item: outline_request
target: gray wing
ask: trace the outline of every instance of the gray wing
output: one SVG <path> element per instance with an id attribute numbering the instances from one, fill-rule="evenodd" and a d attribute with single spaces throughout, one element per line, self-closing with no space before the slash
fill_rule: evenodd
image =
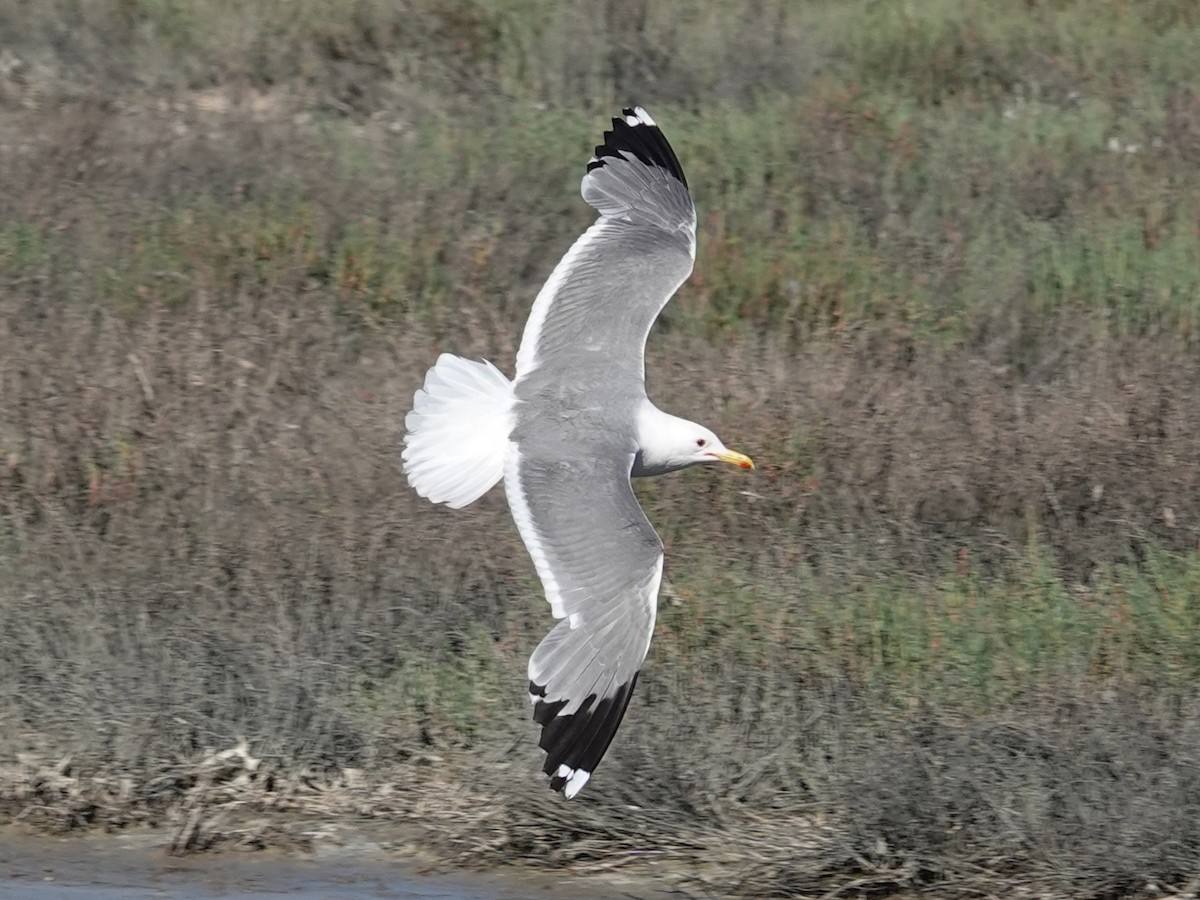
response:
<path id="1" fill-rule="evenodd" d="M 583 198 L 601 214 L 558 264 L 534 302 L 517 357 L 516 382 L 537 368 L 552 379 L 554 369 L 568 367 L 581 351 L 602 352 L 615 367 L 644 379 L 644 346 L 649 329 L 659 312 L 692 270 L 695 253 L 695 211 L 684 174 L 671 147 L 649 115 L 642 108 L 624 110 L 626 119 L 613 119 L 613 130 L 605 133 L 605 143 L 597 147 L 582 182 Z"/>
<path id="2" fill-rule="evenodd" d="M 524 457 L 518 444 L 511 444 L 505 472 L 505 487 L 512 513 L 538 572 L 554 615 L 561 620 L 536 648 L 527 666 L 535 720 L 543 727 L 539 744 L 547 753 L 544 771 L 551 776 L 551 787 L 571 798 L 582 788 L 605 753 L 623 717 L 652 637 L 663 562 L 662 545 L 635 498 L 629 478 L 633 454 L 610 458 L 564 458 Z"/>

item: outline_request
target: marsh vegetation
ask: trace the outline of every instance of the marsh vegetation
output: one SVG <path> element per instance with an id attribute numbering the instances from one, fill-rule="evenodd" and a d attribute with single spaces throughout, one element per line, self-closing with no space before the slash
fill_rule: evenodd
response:
<path id="1" fill-rule="evenodd" d="M 699 896 L 984 895 L 1158 896 L 1195 891 L 1200 845 L 1200 15 L 1191 2 L 679 2 L 534 3 L 529 0 L 0 1 L 0 532 L 0 816 L 46 829 L 174 823 L 185 849 L 285 839 L 284 825 L 251 836 L 233 827 L 235 811 L 388 816 L 417 825 L 428 853 L 458 863 L 625 868 Z M 526 657 L 550 623 L 534 574 L 498 492 L 468 514 L 444 515 L 408 491 L 396 460 L 400 422 L 425 369 L 442 348 L 509 366 L 538 285 L 592 215 L 577 195 L 581 167 L 610 113 L 634 99 L 662 122 L 686 169 L 700 214 L 698 266 L 650 338 L 649 387 L 661 407 L 704 420 L 761 465 L 751 477 L 694 471 L 638 487 L 669 554 L 658 633 L 627 720 L 586 795 L 566 806 L 544 788 L 523 675 Z"/>

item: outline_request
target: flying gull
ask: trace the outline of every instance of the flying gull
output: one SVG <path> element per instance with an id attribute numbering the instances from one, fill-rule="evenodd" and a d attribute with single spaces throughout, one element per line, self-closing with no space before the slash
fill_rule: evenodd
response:
<path id="1" fill-rule="evenodd" d="M 629 479 L 718 461 L 753 469 L 750 458 L 730 450 L 707 428 L 659 410 L 646 396 L 643 353 L 649 329 L 665 304 L 693 270 L 697 216 L 680 163 L 660 129 L 643 108 L 625 108 L 587 164 L 581 195 L 600 215 L 560 261 L 536 297 L 521 341 L 512 382 L 491 364 L 442 354 L 428 373 L 405 420 L 404 472 L 419 496 L 456 508 L 467 506 L 503 478 L 510 509 L 558 623 L 535 649 L 528 663 L 529 690 L 551 787 L 572 798 L 584 787 L 609 746 L 624 715 L 652 637 L 663 567 L 663 545 L 638 504 Z"/>

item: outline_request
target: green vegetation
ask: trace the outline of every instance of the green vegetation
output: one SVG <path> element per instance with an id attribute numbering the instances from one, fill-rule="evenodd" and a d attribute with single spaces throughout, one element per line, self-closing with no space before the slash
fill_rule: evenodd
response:
<path id="1" fill-rule="evenodd" d="M 774 57 L 807 60 L 774 91 L 769 82 L 722 91 L 711 42 L 744 39 L 757 22 L 726 31 L 735 14 L 698 1 L 676 30 L 654 18 L 666 12 L 615 3 L 611 29 L 637 27 L 647 55 L 663 28 L 671 37 L 646 93 L 663 83 L 676 87 L 653 106 L 685 153 L 705 226 L 697 274 L 669 315 L 677 327 L 770 329 L 800 339 L 880 322 L 957 342 L 1003 338 L 1017 357 L 1040 354 L 1068 328 L 1115 336 L 1170 334 L 1191 344 L 1195 340 L 1200 263 L 1195 231 L 1200 195 L 1189 175 L 1195 163 L 1194 84 L 1200 75 L 1200 42 L 1183 6 L 1111 4 L 1110 15 L 1088 15 L 1079 4 L 975 3 L 778 5 Z M 112 217 L 97 196 L 88 256 L 120 260 L 119 270 L 95 273 L 112 297 L 160 297 L 169 275 L 210 277 L 221 288 L 276 259 L 328 278 L 369 311 L 402 318 L 416 307 L 453 310 L 462 295 L 510 295 L 538 268 L 521 250 L 534 241 L 539 262 L 586 213 L 573 196 L 579 151 L 594 139 L 598 112 L 586 114 L 504 59 L 547 59 L 549 45 L 561 45 L 572 14 L 546 15 L 538 4 L 432 5 L 424 15 L 388 13 L 389 4 L 363 2 L 346 18 L 325 1 L 261 6 L 238 22 L 243 36 L 230 46 L 227 3 L 194 4 L 126 3 L 118 6 L 134 47 L 170 45 L 180 56 L 173 70 L 221 59 L 218 91 L 261 91 L 307 79 L 335 29 L 344 54 L 375 46 L 382 82 L 425 66 L 426 91 L 447 90 L 448 75 L 430 61 L 473 52 L 477 66 L 491 65 L 495 99 L 440 110 L 427 94 L 373 111 L 394 120 L 394 138 L 364 140 L 362 130 L 342 128 L 340 112 L 319 108 L 306 140 L 336 178 L 320 192 L 328 206 L 319 224 L 303 200 L 280 203 L 278 196 L 318 189 L 293 165 L 256 164 L 254 195 L 218 197 L 202 182 Z M 27 214 L 7 226 L 4 255 L 20 269 L 37 269 L 57 253 L 58 223 Z M 250 48 L 270 39 L 291 50 L 270 55 L 279 72 L 249 69 Z M 156 64 L 145 60 L 126 76 L 154 87 Z M 531 234 L 507 225 L 536 215 L 555 225 Z M 607 113 L 622 85 L 611 85 L 591 106 Z M 210 247 L 215 232 L 231 245 L 218 254 L 188 252 Z M 694 59 L 697 70 L 671 77 L 681 58 Z M 599 48 L 577 66 L 602 69 Z"/>
<path id="2" fill-rule="evenodd" d="M 1192 879 L 1199 846 L 1200 570 L 1200 11 L 1187 2 L 984 2 L 541 3 L 528 0 L 0 1 L 0 298 L 0 812 L 49 825 L 154 821 L 197 789 L 187 767 L 244 737 L 281 785 L 363 769 L 373 783 L 396 783 L 442 857 L 576 864 L 646 849 L 690 872 L 689 854 L 704 854 L 712 872 L 671 883 L 722 897 L 918 890 L 1007 895 L 1017 883 L 1080 896 L 1123 896 Z M 510 364 L 532 295 L 591 214 L 577 195 L 581 166 L 610 114 L 627 101 L 645 104 L 664 126 L 686 169 L 700 214 L 698 266 L 651 337 L 650 390 L 663 407 L 703 419 L 762 464 L 754 474 L 691 472 L 637 486 L 669 555 L 655 644 L 625 725 L 585 799 L 563 811 L 546 800 L 524 690 L 524 663 L 550 619 L 500 497 L 451 517 L 411 496 L 395 459 L 399 424 L 423 372 L 442 348 Z M 93 793 L 11 778 L 15 753 L 72 759 Z M 452 819 L 421 799 L 430 791 L 481 792 L 475 818 Z M 521 829 L 532 805 L 549 827 Z"/>
<path id="3" fill-rule="evenodd" d="M 743 671 L 762 671 L 800 683 L 835 678 L 848 671 L 872 698 L 872 706 L 885 717 L 916 699 L 973 713 L 1004 708 L 1016 698 L 1053 690 L 1059 685 L 1119 678 L 1189 695 L 1200 678 L 1200 653 L 1194 636 L 1200 632 L 1200 565 L 1195 556 L 1156 555 L 1140 567 L 1117 566 L 1099 575 L 1091 586 L 1066 584 L 1045 554 L 1033 547 L 1000 578 L 984 578 L 968 571 L 951 571 L 931 583 L 902 578 L 864 577 L 833 586 L 825 579 L 797 574 L 767 585 L 727 571 L 703 568 L 674 589 L 683 602 L 666 608 L 661 615 L 663 631 L 656 655 L 666 663 L 704 669 L 714 657 L 729 660 Z"/>

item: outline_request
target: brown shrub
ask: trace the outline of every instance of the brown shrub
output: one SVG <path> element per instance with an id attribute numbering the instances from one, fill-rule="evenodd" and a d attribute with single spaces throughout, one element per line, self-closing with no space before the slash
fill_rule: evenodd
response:
<path id="1" fill-rule="evenodd" d="M 301 652 L 308 661 L 272 709 L 308 723 L 313 696 L 335 696 L 357 676 L 395 671 L 400 650 L 443 653 L 474 624 L 501 635 L 518 608 L 525 641 L 542 628 L 530 566 L 498 495 L 467 514 L 449 515 L 420 501 L 405 487 L 396 456 L 401 420 L 424 370 L 442 348 L 510 363 L 527 297 L 490 294 L 461 274 L 461 308 L 388 320 L 353 306 L 327 272 L 313 272 L 286 241 L 224 273 L 202 254 L 248 252 L 237 244 L 186 249 L 201 259 L 174 289 L 106 300 L 94 294 L 124 239 L 125 220 L 202 183 L 232 216 L 245 193 L 283 167 L 312 188 L 316 243 L 337 234 L 340 208 L 360 208 L 371 186 L 324 180 L 321 144 L 246 106 L 219 117 L 182 103 L 176 129 L 150 105 L 125 109 L 91 101 L 38 114 L 12 113 L 35 147 L 4 174 L 3 208 L 20 219 L 43 215 L 77 255 L 59 254 L 0 290 L 0 398 L 0 538 L 16 604 L 6 611 L 32 630 L 13 656 L 27 683 L 78 686 L 53 660 L 86 658 L 100 623 L 115 615 L 150 641 L 131 671 L 180 654 L 162 641 L 204 639 L 215 682 L 145 693 L 164 709 L 209 696 L 213 726 L 237 708 L 239 721 L 256 721 L 261 703 L 222 673 L 252 647 L 265 674 Z M 687 533 L 703 522 L 759 580 L 781 579 L 800 564 L 827 575 L 900 570 L 934 578 L 953 562 L 996 571 L 1038 535 L 1070 577 L 1086 581 L 1098 565 L 1137 560 L 1141 541 L 1191 551 L 1200 527 L 1199 362 L 1168 340 L 1061 341 L 1054 357 L 1020 372 L 966 346 L 949 348 L 879 328 L 848 338 L 825 337 L 799 349 L 773 335 L 728 335 L 715 342 L 669 327 L 651 338 L 650 391 L 663 407 L 706 421 L 762 465 L 752 478 L 696 471 L 640 487 L 650 514 L 679 562 L 700 551 Z M 562 242 L 546 225 L 511 223 L 497 284 L 535 282 L 534 260 Z M 70 714 L 17 687 L 9 695 L 89 734 L 87 702 Z M 332 754 L 333 728 L 309 723 L 296 752 Z M 466 272 L 476 245 L 467 240 L 447 270 Z M 38 619 L 45 604 L 62 604 L 52 623 Z M 272 725 L 285 745 L 296 722 Z"/>
<path id="2" fill-rule="evenodd" d="M 729 515 L 741 545 L 753 553 L 760 545 L 776 566 L 805 560 L 819 568 L 897 566 L 916 574 L 933 575 L 964 554 L 971 563 L 993 572 L 1020 553 L 1035 537 L 1048 543 L 1066 573 L 1085 582 L 1097 566 L 1138 560 L 1141 541 L 1190 552 L 1200 534 L 1200 458 L 1195 452 L 1200 374 L 1196 359 L 1161 342 L 1139 341 L 1070 350 L 1052 379 L 1032 381 L 963 349 L 914 348 L 870 337 L 793 352 L 737 346 L 732 352 L 689 346 L 671 336 L 660 341 L 659 400 L 667 406 L 698 417 L 711 407 L 726 411 L 720 425 L 728 443 L 743 447 L 762 464 L 748 502 L 739 496 L 745 484 L 728 485 Z M 676 481 L 668 490 L 671 507 L 686 502 L 690 487 Z M 686 516 L 704 516 L 702 509 L 689 507 Z"/>
<path id="3" fill-rule="evenodd" d="M 419 500 L 405 487 L 396 456 L 401 418 L 437 344 L 418 324 L 364 338 L 340 325 L 330 305 L 269 291 L 216 301 L 201 294 L 181 310 L 157 309 L 134 320 L 27 290 L 0 297 L 3 326 L 0 504 L 10 579 L 36 603 L 66 604 L 56 620 L 29 628 L 82 627 L 122 597 L 143 597 L 133 632 L 163 628 L 183 640 L 172 619 L 212 626 L 206 657 L 223 674 L 250 643 L 279 663 L 302 650 L 312 663 L 385 672 L 396 664 L 397 641 L 437 654 L 472 621 L 499 635 L 512 606 L 537 610 L 528 562 L 498 494 L 467 514 L 450 515 Z M 796 356 L 746 343 L 726 348 L 668 333 L 651 346 L 652 392 L 664 407 L 713 422 L 730 443 L 754 455 L 763 467 L 752 479 L 697 472 L 661 482 L 645 495 L 650 514 L 668 542 L 694 553 L 689 531 L 702 522 L 761 578 L 777 579 L 802 562 L 828 574 L 903 569 L 933 578 L 957 557 L 1000 566 L 1040 533 L 1066 571 L 1084 580 L 1097 565 L 1137 559 L 1139 540 L 1187 551 L 1196 543 L 1200 366 L 1160 345 L 1112 346 L 1071 361 L 1054 383 L 1029 384 L 963 353 L 893 351 L 867 341 L 827 345 Z M 40 662 L 20 653 L 32 669 L 87 652 L 61 645 Z M 300 695 L 284 706 L 301 715 Z"/>

